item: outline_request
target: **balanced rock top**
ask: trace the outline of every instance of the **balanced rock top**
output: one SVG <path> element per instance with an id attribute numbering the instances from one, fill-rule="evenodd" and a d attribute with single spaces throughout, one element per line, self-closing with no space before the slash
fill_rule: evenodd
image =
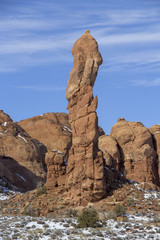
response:
<path id="1" fill-rule="evenodd" d="M 95 39 L 90 35 L 90 31 L 88 30 L 87 29 L 86 33 L 81 36 L 75 43 L 72 49 L 72 53 L 74 57 L 73 67 L 71 71 L 69 80 L 67 86 L 66 92 L 66 96 L 67 100 L 69 100 L 80 90 L 80 86 L 83 85 L 89 85 L 93 87 L 97 74 L 99 66 L 101 65 L 103 60 L 102 59 L 101 55 L 98 50 L 98 45 Z"/>

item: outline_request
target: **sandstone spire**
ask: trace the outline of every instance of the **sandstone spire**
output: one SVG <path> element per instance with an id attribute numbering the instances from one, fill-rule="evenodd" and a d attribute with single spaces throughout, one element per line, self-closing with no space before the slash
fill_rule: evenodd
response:
<path id="1" fill-rule="evenodd" d="M 74 59 L 73 67 L 71 71 L 66 91 L 66 97 L 68 101 L 69 118 L 69 122 L 71 126 L 72 134 L 72 146 L 69 153 L 66 181 L 66 187 L 71 200 L 75 204 L 84 204 L 89 201 L 94 201 L 100 199 L 105 196 L 106 190 L 106 183 L 104 163 L 102 152 L 98 148 L 98 120 L 96 112 L 97 104 L 97 97 L 93 97 L 92 88 L 96 79 L 99 66 L 102 64 L 102 58 L 98 50 L 98 45 L 95 39 L 91 36 L 89 31 L 87 31 L 75 43 L 73 47 L 72 52 Z"/>

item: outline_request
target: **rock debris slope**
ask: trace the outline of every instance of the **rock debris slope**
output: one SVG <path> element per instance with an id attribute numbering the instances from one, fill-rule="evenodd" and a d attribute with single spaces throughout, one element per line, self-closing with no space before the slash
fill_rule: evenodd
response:
<path id="1" fill-rule="evenodd" d="M 66 97 L 68 101 L 69 121 L 72 132 L 72 146 L 69 153 L 66 182 L 67 194 L 71 201 L 76 204 L 79 203 L 84 203 L 88 201 L 94 201 L 100 199 L 105 196 L 106 190 L 106 182 L 104 161 L 102 152 L 98 148 L 98 138 L 99 134 L 98 123 L 98 118 L 96 113 L 97 103 L 97 97 L 93 97 L 92 89 L 94 85 L 99 67 L 102 63 L 102 58 L 98 50 L 98 45 L 94 38 L 90 34 L 89 30 L 76 41 L 73 47 L 72 52 L 74 59 L 73 67 L 71 71 L 66 91 Z"/>

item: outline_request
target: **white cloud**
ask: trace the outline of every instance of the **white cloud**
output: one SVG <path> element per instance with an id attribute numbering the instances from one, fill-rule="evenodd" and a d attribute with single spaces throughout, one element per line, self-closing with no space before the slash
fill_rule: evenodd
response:
<path id="1" fill-rule="evenodd" d="M 1 19 L 0 24 L 0 29 L 1 33 L 3 30 L 4 32 L 12 30 L 12 31 L 15 30 L 37 30 L 35 31 L 42 30 L 48 30 L 50 28 L 56 28 L 56 30 L 58 26 L 56 25 L 59 23 L 57 23 L 54 25 L 46 20 L 45 21 L 40 19 L 14 19 L 14 18 L 9 20 L 7 19 Z"/>
<path id="2" fill-rule="evenodd" d="M 160 33 L 158 32 L 143 32 L 139 33 L 131 33 L 119 34 L 115 34 L 103 36 L 103 35 L 98 37 L 97 39 L 99 43 L 99 44 L 104 45 L 115 45 L 126 44 L 137 43 L 135 44 L 142 43 L 149 43 L 160 42 Z"/>
<path id="3" fill-rule="evenodd" d="M 137 86 L 148 87 L 160 87 L 160 78 L 156 78 L 155 80 L 133 80 L 129 82 L 131 82 L 133 86 Z"/>
<path id="4" fill-rule="evenodd" d="M 0 67 L 0 72 L 2 73 L 15 72 L 18 70 L 15 68 L 8 67 L 6 66 L 7 67 L 2 68 L 4 67 Z"/>
<path id="5" fill-rule="evenodd" d="M 24 86 L 10 86 L 10 87 L 22 89 L 26 90 L 39 91 L 63 91 L 67 88 L 64 87 L 52 86 L 34 86 L 28 85 L 28 86 L 26 85 Z"/>
<path id="6" fill-rule="evenodd" d="M 78 3 L 79 8 L 76 7 L 76 3 L 71 2 L 67 4 L 48 2 L 34 1 L 29 4 L 25 3 L 22 7 L 14 5 L 10 15 L 3 14 L 0 17 L 0 57 L 2 64 L 0 70 L 2 73 L 4 68 L 9 71 L 17 69 L 21 69 L 21 67 L 35 65 L 40 65 L 53 62 L 57 59 L 57 61 L 70 61 L 71 57 L 68 55 L 76 39 L 79 38 L 86 28 L 91 28 L 91 31 L 102 48 L 107 59 L 107 51 L 104 47 L 119 47 L 127 45 L 136 46 L 146 44 L 154 45 L 160 42 L 160 38 L 158 18 L 160 10 L 159 8 L 133 9 L 119 9 L 110 7 L 106 8 L 101 5 L 97 4 L 97 8 L 93 7 L 91 3 Z M 142 65 L 147 64 L 147 58 L 140 62 L 141 60 L 134 58 L 132 51 L 128 51 L 128 57 L 123 58 L 120 52 L 115 58 L 113 53 L 108 56 L 110 62 L 106 67 L 107 71 L 122 69 L 132 64 Z M 151 56 L 152 62 L 150 59 L 150 69 L 157 64 L 155 58 Z M 122 55 L 125 56 L 125 51 Z"/>
<path id="7" fill-rule="evenodd" d="M 142 70 L 142 69 L 146 71 L 146 72 L 151 71 L 160 71 L 160 52 L 159 52 L 154 49 L 155 50 L 141 50 L 133 52 L 129 52 L 121 54 L 122 53 L 115 54 L 115 56 L 111 56 L 107 62 L 102 65 L 102 71 L 108 72 L 109 71 L 121 71 L 125 70 L 129 71 Z"/>

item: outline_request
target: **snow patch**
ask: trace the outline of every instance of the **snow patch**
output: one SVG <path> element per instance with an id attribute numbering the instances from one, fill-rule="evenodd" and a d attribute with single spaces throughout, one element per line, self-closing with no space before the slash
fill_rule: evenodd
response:
<path id="1" fill-rule="evenodd" d="M 160 133 L 160 131 L 157 131 L 152 134 L 156 134 Z"/>
<path id="2" fill-rule="evenodd" d="M 25 178 L 17 173 L 16 174 L 17 176 L 24 181 L 27 182 Z"/>
<path id="3" fill-rule="evenodd" d="M 23 138 L 20 134 L 19 132 L 18 137 L 21 138 L 27 143 L 27 141 L 24 137 Z"/>
<path id="4" fill-rule="evenodd" d="M 53 152 L 56 152 L 62 155 L 64 154 L 58 150 L 55 150 L 54 148 Z"/>
<path id="5" fill-rule="evenodd" d="M 0 200 L 3 201 L 9 199 L 9 196 L 3 193 L 0 193 Z"/>
<path id="6" fill-rule="evenodd" d="M 64 131 L 67 130 L 72 133 L 72 130 L 66 126 L 64 126 L 63 129 Z"/>
<path id="7" fill-rule="evenodd" d="M 6 127 L 7 126 L 7 122 L 4 122 L 3 125 L 4 126 Z"/>
<path id="8" fill-rule="evenodd" d="M 159 192 L 153 191 L 155 192 L 145 193 L 144 196 L 145 199 L 151 198 L 154 199 L 152 198 L 157 199 L 160 197 L 158 193 Z"/>

